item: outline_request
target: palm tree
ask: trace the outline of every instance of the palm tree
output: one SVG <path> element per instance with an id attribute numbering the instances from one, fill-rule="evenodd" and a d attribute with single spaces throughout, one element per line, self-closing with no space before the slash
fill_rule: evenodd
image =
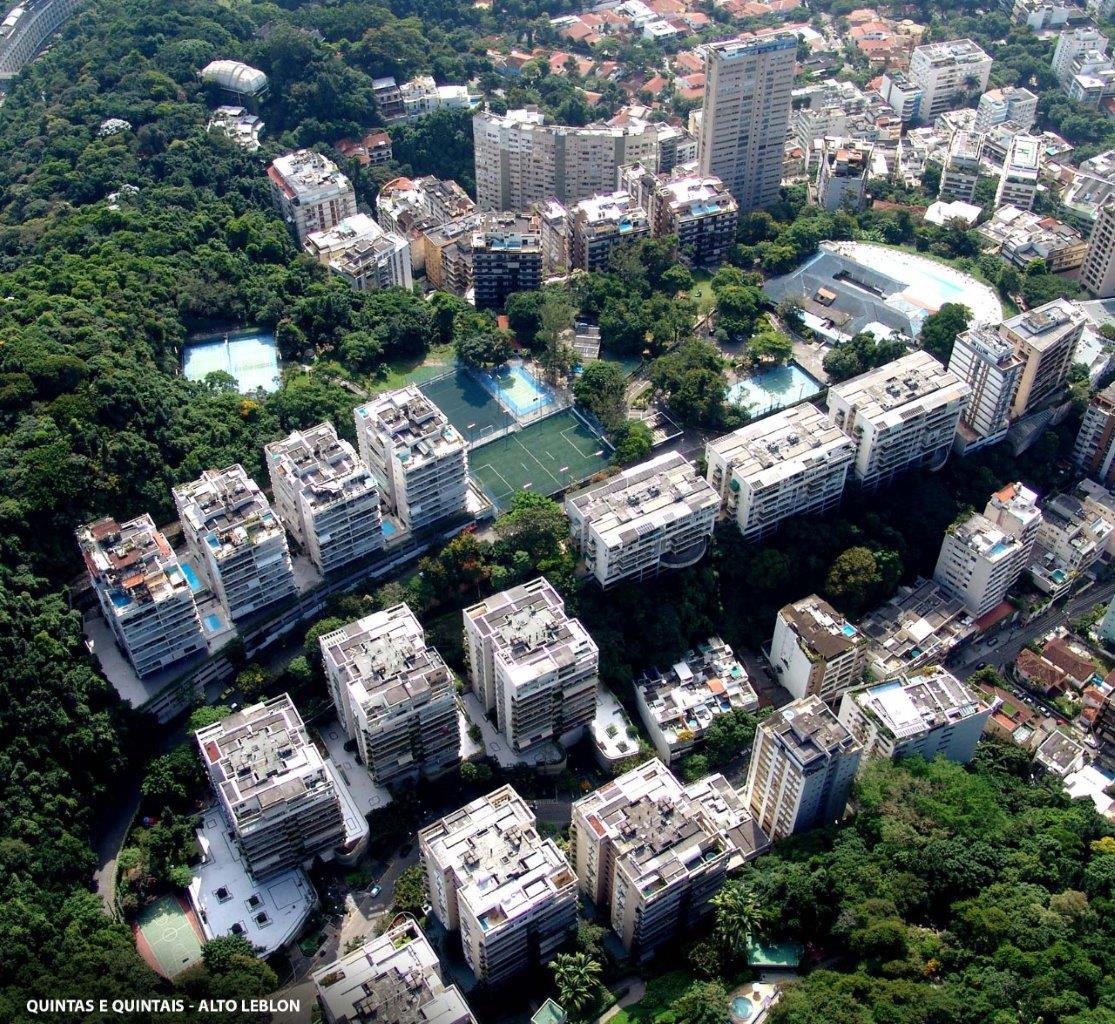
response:
<path id="1" fill-rule="evenodd" d="M 601 964 L 582 952 L 556 955 L 552 963 L 552 969 L 562 1005 L 567 1012 L 578 1014 L 595 1003 L 597 999 L 602 971 Z"/>
<path id="2" fill-rule="evenodd" d="M 711 900 L 716 912 L 716 927 L 721 940 L 735 956 L 746 952 L 748 944 L 754 934 L 762 931 L 764 916 L 756 895 L 751 887 L 737 881 L 729 883 Z"/>

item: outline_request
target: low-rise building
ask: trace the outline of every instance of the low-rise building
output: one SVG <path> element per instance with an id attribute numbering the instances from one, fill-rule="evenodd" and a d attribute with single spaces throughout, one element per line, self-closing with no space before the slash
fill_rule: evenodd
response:
<path id="1" fill-rule="evenodd" d="M 1074 445 L 1073 462 L 1084 471 L 1086 475 L 1109 488 L 1115 486 L 1115 384 L 1110 384 L 1102 391 L 1092 396 L 1086 410 Z"/>
<path id="2" fill-rule="evenodd" d="M 465 513 L 467 506 L 468 472 L 466 441 L 436 405 L 413 384 L 398 390 L 384 393 L 355 409 L 356 432 L 361 456 L 375 478 L 380 494 L 389 509 L 412 531 L 424 529 L 442 520 Z"/>
<path id="3" fill-rule="evenodd" d="M 383 165 L 391 162 L 393 158 L 393 148 L 390 135 L 382 129 L 375 129 L 359 139 L 346 138 L 337 141 L 334 146 L 346 159 L 355 159 L 362 167 Z"/>
<path id="4" fill-rule="evenodd" d="M 839 505 L 855 452 L 854 442 L 817 407 L 807 402 L 764 418 L 708 442 L 706 448 L 707 480 L 720 494 L 725 513 L 734 519 L 744 537 L 755 541 L 773 532 L 788 516 L 820 514 Z"/>
<path id="5" fill-rule="evenodd" d="M 746 800 L 756 824 L 774 841 L 814 827 L 831 825 L 843 816 L 852 784 L 860 763 L 862 747 L 817 695 L 788 703 L 759 725 L 755 737 L 746 784 Z"/>
<path id="6" fill-rule="evenodd" d="M 845 693 L 839 709 L 839 719 L 863 746 L 864 759 L 921 756 L 930 761 L 939 756 L 955 762 L 967 763 L 972 757 L 992 708 L 978 699 L 974 692 L 949 673 L 939 668 L 928 672 L 894 679 Z"/>
<path id="7" fill-rule="evenodd" d="M 717 493 L 682 455 L 673 451 L 632 467 L 616 476 L 566 499 L 566 507 L 573 543 L 598 583 L 605 588 L 623 579 L 643 580 L 667 568 L 680 568 L 695 564 L 703 555 L 713 531 L 720 503 Z"/>
<path id="8" fill-rule="evenodd" d="M 356 812 L 333 768 L 308 738 L 300 716 L 289 696 L 285 694 L 237 711 L 218 722 L 197 731 L 195 738 L 218 803 L 254 878 L 261 880 L 292 868 L 307 867 L 317 858 L 329 860 L 338 855 L 347 863 L 357 858 L 366 848 L 369 832 L 366 820 Z"/>
<path id="9" fill-rule="evenodd" d="M 402 118 L 408 120 L 424 116 L 445 109 L 474 109 L 479 103 L 479 98 L 471 95 L 467 85 L 437 85 L 433 77 L 426 75 L 421 75 L 398 86 L 402 109 Z"/>
<path id="10" fill-rule="evenodd" d="M 1055 729 L 1037 749 L 1034 761 L 1047 772 L 1061 778 L 1078 771 L 1084 766 L 1084 747 L 1064 733 Z"/>
<path id="11" fill-rule="evenodd" d="M 1032 580 L 1038 589 L 1054 598 L 1065 592 L 1079 575 L 1086 571 L 1104 554 L 1113 530 L 1111 521 L 1075 495 L 1061 494 L 1048 498 L 1043 507 L 1043 520 L 1037 534 L 1029 569 Z"/>
<path id="12" fill-rule="evenodd" d="M 296 588 L 285 532 L 260 488 L 239 464 L 220 470 L 206 470 L 198 480 L 175 487 L 172 492 L 193 564 L 221 603 L 230 620 L 242 619 L 270 605 L 294 597 Z"/>
<path id="13" fill-rule="evenodd" d="M 861 620 L 857 626 L 870 642 L 868 653 L 868 668 L 876 678 L 887 678 L 913 671 L 927 664 L 944 660 L 951 651 L 970 641 L 976 632 L 975 621 L 959 598 L 949 593 L 934 581 L 918 578 L 913 585 L 901 586 L 893 597 Z"/>
<path id="14" fill-rule="evenodd" d="M 319 642 L 330 692 L 339 719 L 349 739 L 355 741 L 360 757 L 376 784 L 398 783 L 421 775 L 435 778 L 459 762 L 460 744 L 454 678 L 437 650 L 427 644 L 423 629 L 408 605 L 402 604 L 364 617 L 320 637 Z"/>
<path id="15" fill-rule="evenodd" d="M 472 686 L 512 748 L 519 752 L 546 741 L 573 743 L 595 716 L 599 668 L 599 649 L 579 620 L 567 616 L 562 599 L 546 578 L 542 577 L 494 595 L 462 612 Z"/>
<path id="16" fill-rule="evenodd" d="M 729 646 L 718 637 L 713 637 L 666 670 L 650 669 L 637 679 L 634 684 L 636 701 L 640 714 L 660 758 L 668 765 L 702 743 L 704 734 L 715 718 L 736 710 L 755 712 L 759 707 L 758 697 L 751 685 L 746 671 Z"/>
<path id="17" fill-rule="evenodd" d="M 835 704 L 846 690 L 858 685 L 864 673 L 868 646 L 866 637 L 823 599 L 815 594 L 784 606 L 777 614 L 770 649 L 769 661 L 781 685 L 796 699 L 816 695 L 829 705 Z"/>
<path id="18" fill-rule="evenodd" d="M 356 291 L 366 291 L 395 286 L 410 289 L 413 284 L 410 249 L 406 239 L 384 229 L 366 214 L 359 213 L 344 219 L 330 229 L 310 233 L 306 238 L 303 247 L 308 254 L 340 276 Z"/>
<path id="19" fill-rule="evenodd" d="M 322 573 L 328 573 L 373 554 L 384 547 L 378 491 L 368 469 L 348 442 L 338 437 L 332 424 L 325 422 L 266 445 L 264 450 L 272 485 L 276 511 L 288 531 Z"/>
<path id="20" fill-rule="evenodd" d="M 274 205 L 301 244 L 312 232 L 329 230 L 345 219 L 357 213 L 355 193 L 350 180 L 326 157 L 313 151 L 304 149 L 276 158 L 267 170 Z"/>
<path id="21" fill-rule="evenodd" d="M 330 1024 L 477 1024 L 459 989 L 443 980 L 437 955 L 417 923 L 407 915 L 395 920 L 383 934 L 374 937 L 332 962 L 315 970 L 311 976 L 324 1019 Z"/>
<path id="22" fill-rule="evenodd" d="M 257 152 L 260 147 L 260 137 L 265 123 L 256 115 L 251 113 L 241 106 L 222 105 L 214 111 L 207 125 L 207 132 L 218 131 L 249 152 Z"/>
<path id="23" fill-rule="evenodd" d="M 977 228 L 977 232 L 1004 260 L 1024 271 L 1035 261 L 1044 262 L 1051 273 L 1061 273 L 1081 266 L 1088 248 L 1087 242 L 1074 228 L 1054 218 L 1007 205 L 997 209 L 990 219 Z"/>
<path id="24" fill-rule="evenodd" d="M 175 553 L 148 514 L 121 524 L 109 516 L 78 528 L 77 538 L 94 593 L 117 641 L 140 677 L 149 675 L 207 649 L 191 587 Z"/>
<path id="25" fill-rule="evenodd" d="M 836 425 L 857 443 L 853 471 L 862 488 L 873 490 L 906 470 L 920 466 L 939 467 L 947 460 L 971 389 L 925 351 L 917 351 L 828 389 L 827 408 Z"/>
<path id="26" fill-rule="evenodd" d="M 716 820 L 682 785 L 661 761 L 654 759 L 612 781 L 573 804 L 570 847 L 580 891 L 606 915 L 625 948 L 641 960 L 649 959 L 665 942 L 690 930 L 710 909 L 709 901 L 725 883 L 731 849 L 729 841 Z"/>
<path id="27" fill-rule="evenodd" d="M 470 803 L 419 831 L 419 844 L 428 882 L 431 911 L 447 932 L 459 931 L 466 963 L 480 981 L 495 985 L 506 981 L 524 969 L 547 963 L 572 935 L 577 925 L 577 879 L 568 861 L 552 839 L 543 839 L 538 833 L 534 814 L 512 787 L 506 785 Z"/>
<path id="28" fill-rule="evenodd" d="M 570 263 L 573 268 L 589 271 L 601 271 L 608 268 L 611 251 L 617 243 L 630 241 L 650 235 L 650 222 L 646 213 L 626 191 L 616 191 L 580 201 L 569 210 L 570 230 Z"/>

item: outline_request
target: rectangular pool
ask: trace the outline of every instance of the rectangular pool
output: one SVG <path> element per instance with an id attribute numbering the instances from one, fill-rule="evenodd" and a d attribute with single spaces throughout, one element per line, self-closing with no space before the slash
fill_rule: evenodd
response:
<path id="1" fill-rule="evenodd" d="M 192 593 L 196 593 L 202 589 L 202 585 L 198 577 L 192 567 L 188 562 L 182 561 L 180 565 L 183 574 L 189 586 Z"/>
<path id="2" fill-rule="evenodd" d="M 822 390 L 822 385 L 795 362 L 774 368 L 738 381 L 729 387 L 726 398 L 729 403 L 745 408 L 751 419 L 757 419 L 811 398 Z"/>
<path id="3" fill-rule="evenodd" d="M 245 394 L 261 390 L 268 393 L 276 391 L 280 384 L 280 368 L 275 337 L 265 331 L 228 332 L 194 340 L 184 345 L 182 353 L 182 367 L 184 376 L 189 380 L 200 381 L 213 371 L 225 371 L 237 380 L 238 391 Z"/>
<path id="4" fill-rule="evenodd" d="M 515 364 L 503 367 L 492 374 L 482 374 L 481 378 L 486 388 L 506 407 L 519 417 L 536 412 L 551 405 L 557 400 L 550 388 L 543 384 L 521 365 Z"/>

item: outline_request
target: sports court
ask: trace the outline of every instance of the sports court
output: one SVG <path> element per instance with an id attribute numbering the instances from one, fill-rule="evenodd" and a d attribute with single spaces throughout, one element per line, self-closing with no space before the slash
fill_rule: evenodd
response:
<path id="1" fill-rule="evenodd" d="M 484 489 L 497 507 L 505 507 L 514 494 L 522 490 L 531 490 L 547 496 L 578 483 L 607 466 L 611 453 L 610 446 L 587 426 L 573 411 L 567 409 L 472 451 L 469 456 L 470 474 Z"/>
<path id="2" fill-rule="evenodd" d="M 144 910 L 133 926 L 138 950 L 151 967 L 167 978 L 172 978 L 201 959 L 202 944 L 197 927 L 191 920 L 194 911 L 187 909 L 179 898 L 168 894 Z"/>
<path id="3" fill-rule="evenodd" d="M 522 418 L 541 413 L 557 404 L 557 397 L 554 391 L 538 380 L 522 365 L 517 363 L 501 367 L 492 373 L 479 373 L 481 385 L 517 417 Z"/>
<path id="4" fill-rule="evenodd" d="M 515 421 L 493 396 L 464 368 L 458 367 L 450 372 L 420 384 L 419 388 L 445 415 L 449 421 L 462 435 L 470 445 L 489 435 L 503 430 L 513 425 Z"/>

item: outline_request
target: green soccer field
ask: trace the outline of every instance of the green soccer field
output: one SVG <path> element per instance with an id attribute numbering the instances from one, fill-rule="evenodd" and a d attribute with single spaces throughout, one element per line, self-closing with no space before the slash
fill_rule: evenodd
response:
<path id="1" fill-rule="evenodd" d="M 145 910 L 137 922 L 140 931 L 166 977 L 172 978 L 200 959 L 202 949 L 200 941 L 178 900 L 173 896 L 165 896 Z"/>
<path id="2" fill-rule="evenodd" d="M 470 452 L 470 472 L 499 508 L 505 507 L 514 494 L 522 490 L 531 490 L 544 495 L 550 495 L 574 485 L 608 466 L 611 447 L 570 410 L 565 410 Z"/>
<path id="3" fill-rule="evenodd" d="M 514 420 L 495 398 L 486 391 L 465 369 L 458 368 L 450 373 L 418 385 L 420 390 L 441 410 L 449 421 L 470 444 L 513 425 Z"/>

